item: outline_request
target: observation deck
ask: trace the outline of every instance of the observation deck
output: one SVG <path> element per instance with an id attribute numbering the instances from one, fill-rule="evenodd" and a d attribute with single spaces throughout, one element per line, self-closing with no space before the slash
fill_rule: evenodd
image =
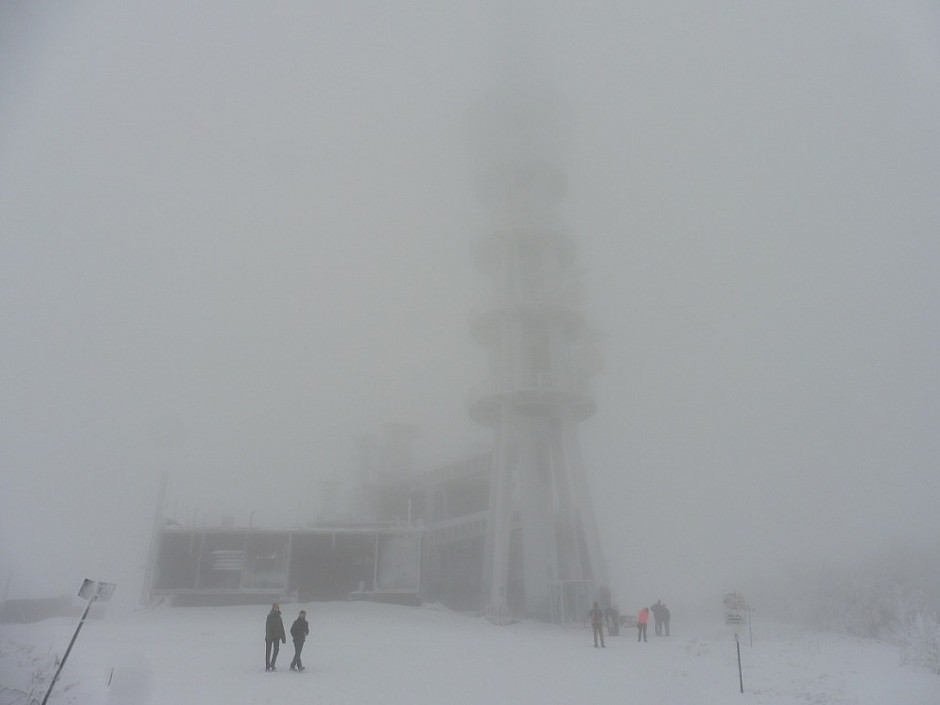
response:
<path id="1" fill-rule="evenodd" d="M 579 292 L 573 286 L 554 285 L 535 287 L 514 287 L 507 293 L 476 305 L 471 314 L 471 333 L 477 341 L 485 345 L 493 344 L 498 338 L 500 322 L 507 318 L 545 320 L 560 323 L 568 340 L 572 340 L 578 336 L 584 328 L 585 322 L 579 306 L 580 300 Z"/>
<path id="2" fill-rule="evenodd" d="M 550 414 L 562 409 L 570 410 L 575 421 L 584 420 L 594 413 L 596 406 L 589 393 L 586 382 L 573 375 L 557 375 L 549 373 L 531 373 L 493 377 L 474 388 L 470 394 L 469 411 L 471 418 L 478 423 L 495 428 L 500 424 L 500 411 L 503 406 L 510 405 L 517 410 L 534 415 Z"/>

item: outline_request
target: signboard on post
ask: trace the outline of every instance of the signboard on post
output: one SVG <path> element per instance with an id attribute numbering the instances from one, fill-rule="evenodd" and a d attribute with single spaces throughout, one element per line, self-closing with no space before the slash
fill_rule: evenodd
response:
<path id="1" fill-rule="evenodd" d="M 114 583 L 94 581 L 86 578 L 77 594 L 88 602 L 76 630 L 54 675 L 41 705 L 46 705 L 61 671 L 69 655 L 93 603 L 97 601 L 106 602 L 110 600 L 116 587 Z"/>
<path id="2" fill-rule="evenodd" d="M 748 607 L 746 601 L 742 595 L 738 593 L 729 593 L 724 596 L 724 620 L 726 625 L 731 626 L 740 626 L 748 623 Z"/>
<path id="3" fill-rule="evenodd" d="M 106 602 L 110 601 L 117 584 L 104 582 L 94 581 L 86 578 L 83 583 L 78 593 L 79 596 L 86 600 L 93 601 Z"/>
<path id="4" fill-rule="evenodd" d="M 734 636 L 737 653 L 737 660 L 739 675 L 739 685 L 740 693 L 744 694 L 742 664 L 741 659 L 740 644 L 738 632 L 738 627 L 746 624 L 750 632 L 750 621 L 749 608 L 745 599 L 741 594 L 732 592 L 725 595 L 723 600 L 725 625 L 730 626 L 734 628 Z"/>

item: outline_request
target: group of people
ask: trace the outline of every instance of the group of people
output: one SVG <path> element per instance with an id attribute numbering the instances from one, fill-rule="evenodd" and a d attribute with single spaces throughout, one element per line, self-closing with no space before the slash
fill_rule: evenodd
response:
<path id="1" fill-rule="evenodd" d="M 655 633 L 658 636 L 669 636 L 670 611 L 659 599 L 657 602 L 650 607 L 645 607 L 641 609 L 637 617 L 638 637 L 638 641 L 647 642 L 647 627 L 651 612 L 653 617 Z"/>
<path id="2" fill-rule="evenodd" d="M 286 643 L 286 635 L 281 615 L 279 603 L 274 603 L 266 619 L 265 650 L 265 668 L 266 672 L 276 671 L 276 663 L 281 643 Z M 304 670 L 301 659 L 301 654 L 306 638 L 310 632 L 305 610 L 300 610 L 299 615 L 292 625 L 290 631 L 294 645 L 294 656 L 290 666 L 290 670 L 299 672 Z"/>
<path id="3" fill-rule="evenodd" d="M 265 672 L 276 671 L 276 663 L 281 643 L 286 643 L 286 635 L 279 604 L 274 602 L 266 620 L 265 647 Z M 604 625 L 606 620 L 609 633 L 616 635 L 619 630 L 620 617 L 617 608 L 610 604 L 603 610 L 595 600 L 590 615 L 595 648 L 607 648 L 604 639 Z M 647 625 L 652 612 L 656 636 L 669 636 L 670 610 L 658 599 L 652 607 L 643 607 L 637 615 L 638 641 L 647 642 Z M 300 610 L 297 618 L 293 623 L 290 630 L 294 645 L 294 656 L 290 666 L 291 671 L 303 671 L 304 667 L 301 660 L 301 654 L 306 638 L 309 634 L 309 625 L 306 619 L 306 611 Z"/>
<path id="4" fill-rule="evenodd" d="M 636 619 L 636 623 L 638 631 L 638 641 L 647 642 L 647 627 L 651 613 L 653 617 L 655 633 L 658 636 L 669 636 L 670 611 L 660 599 L 650 607 L 643 607 L 639 612 Z M 604 622 L 607 618 L 609 634 L 617 634 L 619 625 L 619 611 L 610 604 L 603 611 L 596 600 L 590 612 L 590 616 L 595 648 L 605 648 L 604 637 Z"/>
<path id="5" fill-rule="evenodd" d="M 658 636 L 669 636 L 669 631 L 670 611 L 659 599 L 655 604 L 650 607 L 645 607 L 640 610 L 637 617 L 638 641 L 647 642 L 647 627 L 651 612 L 653 617 L 655 633 Z"/>

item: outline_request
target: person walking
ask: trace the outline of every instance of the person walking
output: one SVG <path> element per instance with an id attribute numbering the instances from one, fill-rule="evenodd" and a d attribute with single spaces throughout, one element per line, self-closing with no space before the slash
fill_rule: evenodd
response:
<path id="1" fill-rule="evenodd" d="M 643 607 L 639 612 L 637 617 L 638 637 L 638 642 L 640 641 L 647 642 L 647 626 L 649 619 L 649 610 L 647 607 Z"/>
<path id="2" fill-rule="evenodd" d="M 668 637 L 670 634 L 670 610 L 663 604 L 662 611 L 663 627 L 664 631 L 664 635 Z"/>
<path id="3" fill-rule="evenodd" d="M 266 620 L 265 652 L 266 672 L 271 672 L 276 670 L 276 661 L 279 651 L 280 643 L 286 643 L 286 636 L 280 611 L 280 607 L 278 603 L 273 603 Z"/>
<path id="4" fill-rule="evenodd" d="M 600 647 L 605 648 L 603 628 L 603 624 L 604 616 L 603 612 L 599 606 L 598 602 L 595 601 L 590 612 L 591 622 L 593 633 L 595 649 L 598 647 L 598 639 L 600 642 Z"/>
<path id="5" fill-rule="evenodd" d="M 306 620 L 306 612 L 301 610 L 297 619 L 295 620 L 290 629 L 294 645 L 294 656 L 290 666 L 290 670 L 295 671 L 303 671 L 304 667 L 301 661 L 301 654 L 306 638 L 309 633 L 309 626 Z"/>

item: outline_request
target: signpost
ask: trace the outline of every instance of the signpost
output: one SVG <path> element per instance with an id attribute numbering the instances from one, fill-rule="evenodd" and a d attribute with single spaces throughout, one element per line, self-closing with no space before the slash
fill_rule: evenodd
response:
<path id="1" fill-rule="evenodd" d="M 735 638 L 737 653 L 737 659 L 739 674 L 739 680 L 740 692 L 744 694 L 743 681 L 743 677 L 740 648 L 740 643 L 737 628 L 747 623 L 750 634 L 750 610 L 744 597 L 738 593 L 729 593 L 724 596 L 723 602 L 725 613 L 725 624 L 735 628 Z"/>
<path id="2" fill-rule="evenodd" d="M 88 602 L 73 636 L 55 673 L 48 689 L 40 705 L 46 705 L 55 684 L 68 657 L 93 603 L 97 601 L 105 602 L 109 601 L 116 587 L 115 583 L 98 582 L 86 578 L 77 594 Z"/>
<path id="3" fill-rule="evenodd" d="M 748 622 L 748 607 L 745 598 L 739 593 L 728 593 L 723 598 L 725 624 L 729 626 L 741 626 Z"/>

